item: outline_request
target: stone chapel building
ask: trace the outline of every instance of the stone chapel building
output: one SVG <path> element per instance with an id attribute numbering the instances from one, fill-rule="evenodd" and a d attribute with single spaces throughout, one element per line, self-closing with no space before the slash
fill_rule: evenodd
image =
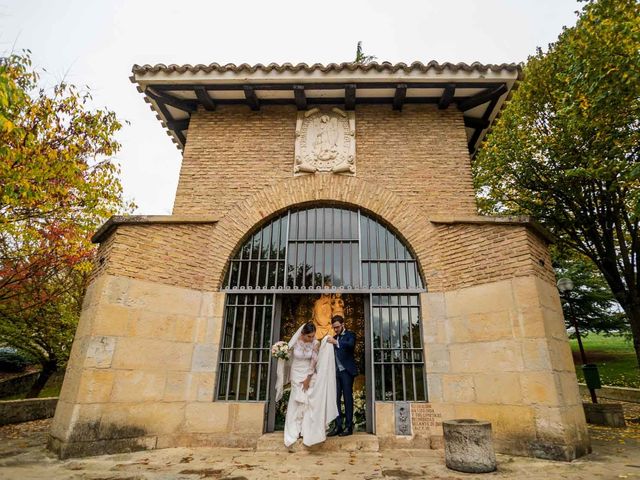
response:
<path id="1" fill-rule="evenodd" d="M 279 407 L 272 402 L 275 372 L 270 346 L 308 318 L 309 307 L 322 292 L 343 299 L 347 327 L 355 331 L 361 348 L 359 387 L 366 406 L 358 439 L 377 448 L 408 445 L 439 448 L 443 419 L 468 418 L 491 420 L 497 451 L 570 461 L 591 449 L 548 249 L 549 235 L 529 218 L 478 216 L 470 167 L 475 152 L 521 77 L 518 65 L 416 63 L 404 64 L 162 65 L 134 66 L 131 79 L 184 156 L 172 216 L 112 217 L 92 238 L 100 245 L 51 431 L 50 447 L 62 457 L 142 449 L 207 445 L 258 447 L 277 434 Z"/>

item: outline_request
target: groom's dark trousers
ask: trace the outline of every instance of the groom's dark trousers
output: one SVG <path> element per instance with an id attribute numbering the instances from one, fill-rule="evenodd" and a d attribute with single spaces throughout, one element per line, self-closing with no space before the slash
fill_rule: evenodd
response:
<path id="1" fill-rule="evenodd" d="M 352 430 L 353 426 L 353 389 L 354 377 L 347 371 L 345 370 L 337 373 L 337 394 L 338 416 L 336 420 L 338 429 L 343 430 L 342 426 L 344 421 L 344 430 Z M 342 413 L 341 402 L 343 396 L 344 398 L 344 416 Z"/>
<path id="2" fill-rule="evenodd" d="M 344 421 L 344 429 L 349 431 L 353 429 L 353 387 L 354 379 L 358 372 L 354 357 L 355 339 L 355 333 L 345 330 L 341 335 L 333 337 L 338 341 L 339 348 L 335 348 L 336 364 L 336 382 L 337 398 L 338 416 L 336 419 L 336 424 L 337 430 L 342 430 Z M 341 407 L 342 399 L 344 399 L 344 416 L 343 416 Z"/>

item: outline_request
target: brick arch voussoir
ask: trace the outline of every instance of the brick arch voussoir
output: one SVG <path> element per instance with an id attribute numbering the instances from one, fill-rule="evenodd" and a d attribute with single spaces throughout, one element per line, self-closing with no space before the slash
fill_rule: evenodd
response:
<path id="1" fill-rule="evenodd" d="M 235 205 L 217 224 L 212 238 L 215 251 L 211 264 L 214 289 L 220 289 L 229 259 L 255 229 L 268 219 L 296 205 L 326 202 L 348 205 L 361 208 L 377 217 L 399 234 L 412 250 L 424 274 L 433 264 L 429 249 L 431 226 L 425 215 L 416 208 L 408 204 L 392 192 L 381 186 L 352 177 L 329 175 L 310 175 L 290 178 L 267 187 Z"/>

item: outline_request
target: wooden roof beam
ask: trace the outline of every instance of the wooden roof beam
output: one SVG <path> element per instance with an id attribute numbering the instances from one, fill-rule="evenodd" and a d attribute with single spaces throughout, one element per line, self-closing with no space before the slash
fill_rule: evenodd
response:
<path id="1" fill-rule="evenodd" d="M 298 110 L 307 110 L 307 100 L 304 89 L 304 85 L 293 85 L 294 96 L 296 105 Z"/>
<path id="2" fill-rule="evenodd" d="M 486 119 L 482 118 L 464 117 L 464 121 L 465 127 L 469 128 L 480 129 L 485 129 L 489 127 L 490 122 Z"/>
<path id="3" fill-rule="evenodd" d="M 260 110 L 260 103 L 258 98 L 253 87 L 249 85 L 244 85 L 243 88 L 247 104 L 250 106 L 251 110 L 256 111 Z"/>
<path id="4" fill-rule="evenodd" d="M 438 103 L 438 108 L 442 110 L 447 109 L 453 100 L 455 93 L 455 88 L 456 88 L 454 84 L 447 84 L 444 89 L 443 93 Z"/>
<path id="5" fill-rule="evenodd" d="M 182 120 L 167 120 L 166 123 L 168 128 L 175 131 L 180 131 L 187 130 L 189 126 L 190 120 L 191 119 L 186 119 Z"/>
<path id="6" fill-rule="evenodd" d="M 489 119 L 499 100 L 500 96 L 494 96 L 491 100 L 483 115 L 480 119 L 476 119 L 470 120 L 474 123 L 479 124 L 475 127 L 475 130 L 470 139 L 468 143 L 468 148 L 470 153 L 474 155 L 476 151 L 475 146 L 480 137 L 482 130 L 489 127 L 490 123 Z M 468 120 L 465 117 L 465 127 Z"/>
<path id="7" fill-rule="evenodd" d="M 177 98 L 163 93 L 159 93 L 153 90 L 154 89 L 147 88 L 145 92 L 147 95 L 157 103 L 162 103 L 163 105 L 167 105 L 189 113 L 197 111 L 197 107 L 191 102 L 182 100 Z"/>
<path id="8" fill-rule="evenodd" d="M 503 84 L 495 89 L 487 89 L 483 91 L 460 102 L 458 105 L 459 110 L 466 111 L 488 102 L 498 98 L 507 92 L 507 86 Z"/>
<path id="9" fill-rule="evenodd" d="M 356 98 L 356 84 L 345 84 L 345 110 L 355 110 Z"/>
<path id="10" fill-rule="evenodd" d="M 406 98 L 407 88 L 407 84 L 398 84 L 396 87 L 395 93 L 393 101 L 393 110 L 401 111 Z"/>
<path id="11" fill-rule="evenodd" d="M 205 87 L 198 86 L 194 88 L 197 97 L 199 101 L 207 111 L 211 111 L 215 110 L 216 106 L 213 100 L 212 100 Z"/>

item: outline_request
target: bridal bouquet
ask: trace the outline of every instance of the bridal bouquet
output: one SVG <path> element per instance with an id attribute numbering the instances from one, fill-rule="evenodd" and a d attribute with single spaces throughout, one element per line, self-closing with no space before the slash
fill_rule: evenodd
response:
<path id="1" fill-rule="evenodd" d="M 285 360 L 285 361 L 289 359 L 289 347 L 287 342 L 281 341 L 277 341 L 271 348 L 272 356 L 276 358 Z"/>

